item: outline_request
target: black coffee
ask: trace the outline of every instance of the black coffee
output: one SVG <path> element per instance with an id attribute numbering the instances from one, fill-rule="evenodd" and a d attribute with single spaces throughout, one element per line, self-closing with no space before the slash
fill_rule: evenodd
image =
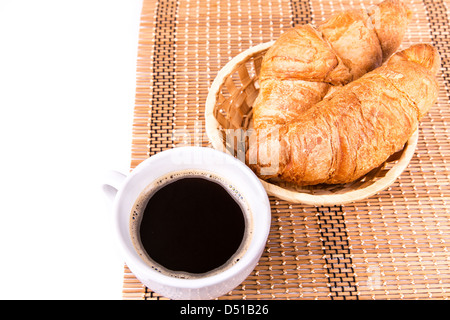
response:
<path id="1" fill-rule="evenodd" d="M 146 255 L 152 267 L 176 276 L 181 274 L 193 275 L 205 274 L 237 261 L 243 249 L 246 236 L 247 217 L 243 198 L 233 186 L 208 173 L 194 174 L 185 172 L 172 175 L 160 180 L 156 188 L 135 205 L 131 226 L 137 236 L 134 242 L 136 249 Z"/>

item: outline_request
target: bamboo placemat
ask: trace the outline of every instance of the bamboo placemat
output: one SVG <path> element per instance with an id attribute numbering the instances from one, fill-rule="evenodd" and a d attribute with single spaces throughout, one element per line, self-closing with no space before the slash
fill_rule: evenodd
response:
<path id="1" fill-rule="evenodd" d="M 343 206 L 319 207 L 289 203 L 271 196 L 272 226 L 266 249 L 256 269 L 240 286 L 220 299 L 445 299 L 450 297 L 450 145 L 449 141 L 450 107 L 450 65 L 449 2 L 425 0 L 405 0 L 414 14 L 401 47 L 406 47 L 419 42 L 431 43 L 438 48 L 442 59 L 439 100 L 421 123 L 417 150 L 409 166 L 390 188 L 366 200 Z M 153 1 L 145 0 L 142 9 L 137 75 L 137 88 L 134 119 L 131 169 L 154 153 L 183 144 L 209 146 L 204 130 L 204 107 L 208 90 L 218 71 L 236 54 L 254 45 L 276 39 L 284 29 L 299 24 L 321 22 L 333 12 L 352 7 L 368 6 L 379 2 L 360 0 L 321 1 L 269 0 L 217 0 Z M 161 298 L 139 282 L 125 265 L 123 299 L 156 299 Z"/>

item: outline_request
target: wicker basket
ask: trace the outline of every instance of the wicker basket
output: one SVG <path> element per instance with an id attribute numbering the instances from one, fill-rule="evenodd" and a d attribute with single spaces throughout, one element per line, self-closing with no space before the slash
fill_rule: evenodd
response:
<path id="1" fill-rule="evenodd" d="M 228 144 L 225 135 L 225 129 L 241 129 L 246 130 L 252 127 L 252 106 L 259 92 L 258 77 L 263 56 L 273 42 L 267 42 L 251 48 L 241 53 L 227 63 L 214 80 L 207 97 L 205 115 L 207 134 L 214 148 L 222 150 L 235 156 L 241 151 L 236 149 L 239 143 Z M 417 144 L 418 134 L 417 129 L 405 145 L 404 149 L 391 156 L 385 163 L 358 180 L 348 184 L 307 186 L 301 187 L 281 181 L 261 181 L 268 194 L 290 202 L 317 205 L 338 205 L 364 199 L 390 186 L 407 166 L 414 153 Z"/>

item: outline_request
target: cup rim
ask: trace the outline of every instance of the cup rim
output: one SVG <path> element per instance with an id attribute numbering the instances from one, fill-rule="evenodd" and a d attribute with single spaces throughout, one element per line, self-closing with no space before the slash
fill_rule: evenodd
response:
<path id="1" fill-rule="evenodd" d="M 125 262 L 128 266 L 136 275 L 143 274 L 152 281 L 163 285 L 181 288 L 195 289 L 220 283 L 234 277 L 247 268 L 257 256 L 259 260 L 268 238 L 271 222 L 271 216 L 270 203 L 266 192 L 263 186 L 255 174 L 244 163 L 230 155 L 218 150 L 206 147 L 188 146 L 182 147 L 177 147 L 160 152 L 146 159 L 137 166 L 126 178 L 122 186 L 116 196 L 113 206 L 115 229 L 119 236 L 119 244 L 122 250 Z M 258 196 L 251 199 L 247 198 L 246 199 L 250 206 L 253 215 L 257 214 L 261 221 L 262 228 L 258 228 L 258 232 L 254 232 L 247 249 L 240 260 L 222 272 L 201 278 L 188 279 L 178 278 L 166 275 L 154 270 L 141 259 L 136 257 L 134 252 L 130 252 L 130 247 L 126 244 L 127 240 L 121 230 L 120 218 L 124 213 L 129 216 L 129 212 L 121 212 L 119 204 L 131 181 L 145 169 L 157 162 L 162 161 L 167 157 L 176 153 L 180 154 L 193 153 L 200 153 L 206 157 L 217 156 L 216 160 L 222 158 L 228 163 L 236 168 L 245 178 L 245 183 L 251 185 L 253 190 Z M 221 175 L 222 167 L 218 165 L 214 173 Z M 163 175 L 175 170 L 160 173 Z"/>

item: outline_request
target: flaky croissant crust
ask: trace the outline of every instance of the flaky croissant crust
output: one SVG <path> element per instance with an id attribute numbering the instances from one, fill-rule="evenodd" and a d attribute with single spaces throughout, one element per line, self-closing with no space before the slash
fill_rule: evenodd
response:
<path id="1" fill-rule="evenodd" d="M 254 124 L 257 138 L 249 150 L 247 160 L 251 168 L 263 178 L 277 177 L 301 185 L 346 183 L 353 181 L 382 164 L 392 154 L 401 149 L 417 127 L 418 123 L 437 99 L 438 87 L 436 75 L 440 65 L 439 55 L 432 46 L 424 44 L 415 45 L 392 56 L 383 66 L 378 66 L 399 47 L 406 27 L 409 12 L 400 1 L 388 0 L 381 3 L 372 15 L 356 10 L 344 12 L 333 17 L 317 29 L 307 24 L 284 33 L 267 53 L 263 61 L 260 78 L 261 84 L 260 93 L 254 105 Z M 356 31 L 364 35 L 350 45 L 350 51 L 345 52 L 345 43 Z M 376 18 L 386 24 L 370 30 L 367 20 Z M 349 57 L 358 55 L 358 45 L 369 54 L 348 61 Z M 268 167 L 277 169 L 267 172 Z"/>
<path id="2" fill-rule="evenodd" d="M 260 92 L 253 107 L 253 119 L 255 128 L 284 123 L 297 118 L 299 114 L 324 98 L 326 94 L 333 91 L 336 87 L 345 85 L 377 67 L 398 49 L 406 30 L 409 19 L 410 13 L 406 6 L 399 0 L 387 0 L 366 10 L 355 9 L 345 11 L 335 14 L 317 28 L 308 24 L 292 28 L 283 33 L 265 55 L 262 64 L 260 74 Z"/>

